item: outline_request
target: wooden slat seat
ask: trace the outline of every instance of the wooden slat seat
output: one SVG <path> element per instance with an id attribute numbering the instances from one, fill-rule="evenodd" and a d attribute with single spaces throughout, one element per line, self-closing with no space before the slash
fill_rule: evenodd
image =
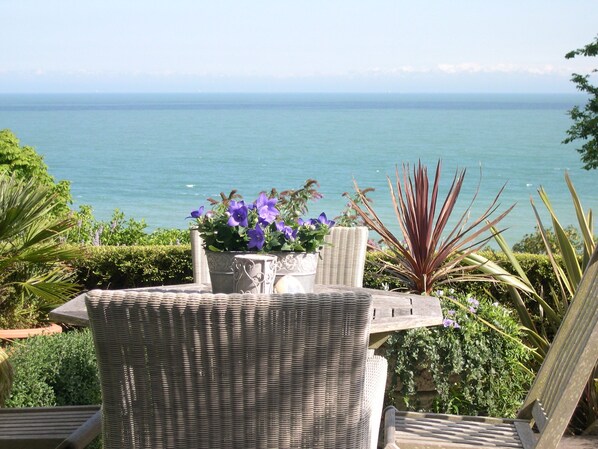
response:
<path id="1" fill-rule="evenodd" d="M 99 404 L 89 406 L 72 406 L 29 408 L 0 408 L 0 449 L 52 449 L 85 448 L 101 431 L 101 414 Z"/>
<path id="2" fill-rule="evenodd" d="M 459 416 L 457 420 L 451 415 L 432 414 L 409 412 L 396 413 L 395 407 L 390 407 L 385 410 L 384 417 L 386 440 L 391 441 L 401 441 L 401 449 L 413 447 L 419 448 L 424 447 L 466 447 L 509 448 L 522 448 L 522 443 L 517 427 L 521 429 L 527 429 L 527 439 L 533 439 L 533 434 L 526 420 Z"/>
<path id="3" fill-rule="evenodd" d="M 565 431 L 585 386 L 598 360 L 598 246 L 593 254 L 579 286 L 524 403 L 517 416 L 517 420 L 403 412 L 398 411 L 393 407 L 386 409 L 384 419 L 384 448 L 389 449 L 482 448 L 556 449 Z"/>

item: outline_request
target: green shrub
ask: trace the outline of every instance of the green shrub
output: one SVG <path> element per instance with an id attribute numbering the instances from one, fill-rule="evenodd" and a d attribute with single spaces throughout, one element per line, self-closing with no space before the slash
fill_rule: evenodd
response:
<path id="1" fill-rule="evenodd" d="M 531 352 L 520 343 L 520 330 L 516 320 L 508 309 L 486 297 L 477 297 L 451 292 L 452 297 L 461 307 L 447 299 L 441 300 L 445 318 L 444 326 L 417 329 L 395 333 L 388 341 L 386 352 L 390 367 L 390 386 L 387 390 L 391 403 L 402 409 L 473 415 L 513 416 L 522 403 L 531 381 L 531 373 L 523 368 L 531 358 Z M 417 393 L 418 380 L 430 377 L 437 392 L 432 401 L 427 404 L 422 403 Z M 478 320 L 475 315 L 481 317 L 511 337 L 507 338 Z"/>
<path id="2" fill-rule="evenodd" d="M 124 213 L 118 209 L 114 210 L 111 219 L 107 221 L 97 220 L 93 215 L 93 208 L 88 205 L 81 205 L 78 211 L 72 211 L 73 217 L 77 224 L 66 236 L 67 242 L 72 244 L 98 246 L 121 246 L 166 245 L 190 244 L 189 229 L 165 229 L 159 228 L 151 232 L 147 232 L 147 224 L 144 219 L 138 220 L 131 218 L 127 219 Z"/>
<path id="3" fill-rule="evenodd" d="M 522 237 L 522 239 L 515 243 L 512 248 L 514 252 L 541 254 L 546 254 L 546 244 L 537 225 L 534 232 L 526 234 Z M 566 236 L 579 254 L 583 254 L 583 243 L 578 231 L 572 224 L 564 228 L 564 230 Z M 558 253 L 559 249 L 557 236 L 552 228 L 546 228 L 546 234 L 550 250 L 554 253 Z"/>
<path id="4" fill-rule="evenodd" d="M 14 378 L 10 395 L 6 403 L 6 407 L 30 407 L 97 404 L 101 403 L 101 398 L 97 365 L 91 332 L 87 330 L 59 334 L 38 336 L 14 343 L 8 349 L 9 359 L 14 371 Z"/>
<path id="5" fill-rule="evenodd" d="M 547 256 L 539 254 L 515 253 L 516 258 L 535 288 L 539 291 L 550 292 L 552 286 L 556 285 L 556 280 L 553 269 Z M 400 290 L 405 289 L 397 278 L 380 271 L 374 262 L 376 258 L 386 257 L 384 251 L 369 251 L 367 255 L 364 276 L 364 286 L 377 289 Z M 471 293 L 492 296 L 505 305 L 512 302 L 505 287 L 497 283 L 477 281 L 447 283 L 446 287 L 451 288 L 463 293 Z M 498 253 L 490 250 L 480 251 L 481 255 L 498 264 L 509 272 L 514 273 L 515 271 L 503 253 Z"/>
<path id="6" fill-rule="evenodd" d="M 113 246 L 86 247 L 86 257 L 72 263 L 77 273 L 77 281 L 87 289 L 100 288 L 120 289 L 161 285 L 173 285 L 193 282 L 191 255 L 190 246 L 186 245 L 176 246 Z"/>

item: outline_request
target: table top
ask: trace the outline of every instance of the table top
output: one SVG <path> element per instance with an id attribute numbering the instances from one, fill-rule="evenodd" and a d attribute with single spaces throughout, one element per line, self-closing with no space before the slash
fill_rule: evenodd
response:
<path id="1" fill-rule="evenodd" d="M 337 285 L 316 285 L 314 289 L 316 293 L 348 291 L 371 293 L 373 305 L 372 320 L 370 330 L 370 334 L 380 334 L 394 331 L 442 324 L 443 319 L 439 299 L 434 297 L 363 288 L 359 288 Z M 52 321 L 79 326 L 89 326 L 89 321 L 84 301 L 85 292 L 75 298 L 51 311 L 49 317 Z M 140 288 L 132 289 L 138 291 L 175 292 L 211 293 L 211 286 L 207 284 L 186 284 L 180 285 Z"/>

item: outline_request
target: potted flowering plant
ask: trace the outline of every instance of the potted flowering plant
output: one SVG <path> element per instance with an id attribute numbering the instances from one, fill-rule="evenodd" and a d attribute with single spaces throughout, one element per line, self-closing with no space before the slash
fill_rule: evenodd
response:
<path id="1" fill-rule="evenodd" d="M 211 204 L 211 210 L 203 206 L 191 212 L 190 218 L 196 219 L 195 226 L 204 242 L 212 283 L 213 291 L 232 292 L 232 261 L 235 255 L 244 252 L 257 252 L 277 255 L 277 278 L 303 269 L 312 279 L 298 277 L 307 292 L 312 289 L 318 257 L 317 251 L 324 245 L 324 240 L 334 223 L 323 213 L 316 218 L 305 219 L 300 216 L 307 213 L 307 201 L 322 197 L 315 188 L 317 182 L 309 179 L 301 189 L 278 192 L 274 189 L 268 193 L 262 192 L 254 202 L 247 202 L 234 190 L 228 196 L 221 194 L 220 200 L 208 199 Z M 220 287 L 220 276 L 226 285 Z"/>

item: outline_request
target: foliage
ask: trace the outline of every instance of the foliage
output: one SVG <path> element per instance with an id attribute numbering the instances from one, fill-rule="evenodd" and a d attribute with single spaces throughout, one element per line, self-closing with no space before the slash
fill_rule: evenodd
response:
<path id="1" fill-rule="evenodd" d="M 521 323 L 524 327 L 528 341 L 537 348 L 537 359 L 540 363 L 547 353 L 553 338 L 578 288 L 584 271 L 596 246 L 593 235 L 593 219 L 591 210 L 586 214 L 569 176 L 565 172 L 565 179 L 571 195 L 579 225 L 579 233 L 582 237 L 582 256 L 577 254 L 574 244 L 559 221 L 546 192 L 542 187 L 537 191 L 551 218 L 552 226 L 556 235 L 557 251 L 553 251 L 545 228 L 533 200 L 531 202 L 533 210 L 536 216 L 538 229 L 545 245 L 546 252 L 556 280 L 548 291 L 536 290 L 524 271 L 518 264 L 509 246 L 501 236 L 496 235 L 496 240 L 515 269 L 517 276 L 513 276 L 489 262 L 482 268 L 504 282 L 510 293 Z M 578 430 L 584 430 L 598 422 L 598 381 L 598 364 L 583 396 L 573 419 Z M 536 309 L 541 315 L 541 320 L 537 320 L 522 297 L 522 293 L 537 303 Z"/>
<path id="2" fill-rule="evenodd" d="M 8 359 L 8 355 L 1 346 L 0 348 L 0 407 L 4 407 L 6 399 L 8 398 L 11 389 L 14 376 L 13 368 Z"/>
<path id="3" fill-rule="evenodd" d="M 27 146 L 21 146 L 18 138 L 8 129 L 0 130 L 0 175 L 13 175 L 17 178 L 23 180 L 33 180 L 41 186 L 46 187 L 51 195 L 53 195 L 57 202 L 57 206 L 52 212 L 58 215 L 65 215 L 69 210 L 69 206 L 72 201 L 70 191 L 70 182 L 62 180 L 56 183 L 54 179 L 48 172 L 48 167 L 44 162 L 42 156 L 37 153 L 33 147 Z"/>
<path id="4" fill-rule="evenodd" d="M 98 246 L 106 245 L 112 246 L 172 245 L 190 243 L 189 230 L 171 229 L 163 229 L 159 228 L 150 233 L 146 233 L 147 225 L 143 219 L 139 221 L 132 218 L 126 219 L 125 214 L 118 209 L 115 209 L 110 221 L 102 221 L 95 219 L 91 205 L 82 205 L 77 212 L 73 212 L 73 219 L 77 224 L 67 233 L 66 238 L 69 243 L 76 244 Z"/>
<path id="5" fill-rule="evenodd" d="M 72 262 L 72 266 L 76 273 L 77 279 L 86 289 L 101 288 L 119 289 L 124 288 L 144 287 L 160 285 L 173 285 L 193 282 L 190 246 L 177 245 L 179 246 L 129 246 L 113 247 L 109 246 L 87 247 L 85 257 Z"/>
<path id="6" fill-rule="evenodd" d="M 11 363 L 14 368 L 14 380 L 10 396 L 6 404 L 7 407 L 32 407 L 99 404 L 101 399 L 97 365 L 91 332 L 84 330 L 46 336 L 39 336 L 16 342 L 9 349 Z"/>
<path id="7" fill-rule="evenodd" d="M 550 215 L 557 243 L 557 253 L 552 250 L 549 238 L 532 198 L 531 204 L 537 220 L 537 227 L 543 240 L 556 282 L 552 284 L 549 290 L 541 291 L 536 289 L 517 260 L 503 237 L 497 234 L 495 239 L 515 270 L 516 277 L 479 255 L 473 256 L 471 263 L 485 262 L 482 269 L 504 283 L 512 296 L 513 303 L 526 330 L 531 343 L 538 348 L 538 354 L 540 362 L 549 348 L 552 337 L 558 328 L 580 281 L 594 248 L 592 211 L 585 213 L 569 176 L 565 172 L 565 179 L 571 195 L 579 225 L 578 234 L 582 236 L 583 255 L 579 257 L 575 249 L 574 243 L 570 241 L 567 233 L 559 221 L 546 192 L 541 186 L 537 192 Z M 543 318 L 541 326 L 537 327 L 531 312 L 526 306 L 521 294 L 527 295 L 537 303 Z"/>
<path id="8" fill-rule="evenodd" d="M 167 245 L 179 245 L 190 244 L 190 234 L 188 229 L 170 229 L 158 228 L 146 236 L 145 241 L 145 245 L 158 245 L 162 246 Z"/>
<path id="9" fill-rule="evenodd" d="M 569 112 L 569 114 L 574 123 L 567 132 L 568 136 L 562 143 L 570 143 L 576 140 L 580 139 L 584 141 L 582 147 L 577 150 L 581 155 L 581 159 L 584 164 L 583 168 L 587 170 L 598 168 L 598 86 L 590 85 L 590 74 L 584 75 L 573 73 L 571 80 L 579 91 L 587 93 L 590 96 L 583 110 L 578 106 L 574 106 Z M 588 44 L 584 47 L 570 52 L 566 54 L 565 58 L 570 59 L 577 56 L 594 57 L 598 56 L 598 35 L 594 41 Z M 598 73 L 598 69 L 594 69 L 591 73 L 594 74 Z"/>
<path id="10" fill-rule="evenodd" d="M 471 415 L 513 416 L 521 405 L 531 381 L 532 374 L 525 367 L 531 356 L 531 352 L 517 341 L 521 337 L 518 323 L 509 310 L 488 297 L 479 296 L 475 297 L 450 291 L 445 294 L 440 291 L 434 293 L 440 296 L 445 319 L 442 327 L 421 328 L 396 333 L 388 340 L 386 354 L 392 367 L 390 397 L 391 402 L 399 408 Z M 418 381 L 425 378 L 428 373 L 438 394 L 428 406 L 420 401 L 421 395 L 417 394 Z M 506 338 L 478 320 L 478 316 L 489 322 L 511 338 Z"/>
<path id="11" fill-rule="evenodd" d="M 273 188 L 269 194 L 262 192 L 253 203 L 247 204 L 234 189 L 227 197 L 223 192 L 220 200 L 208 199 L 213 209 L 204 212 L 204 205 L 191 213 L 191 218 L 195 218 L 200 235 L 204 241 L 207 249 L 211 251 L 259 251 L 263 252 L 280 251 L 301 251 L 314 252 L 320 248 L 334 221 L 328 220 L 324 212 L 316 219 L 303 220 L 300 216 L 307 212 L 307 202 L 311 199 L 317 199 L 321 196 L 315 188 L 317 182 L 309 179 L 301 189 L 278 192 Z"/>
<path id="12" fill-rule="evenodd" d="M 59 239 L 73 224 L 69 218 L 57 218 L 53 212 L 60 204 L 46 187 L 41 186 L 34 180 L 21 181 L 14 176 L 8 177 L 0 174 L 0 327 L 34 327 L 39 321 L 44 319 L 47 311 L 68 299 L 77 292 L 76 285 L 70 282 L 71 274 L 64 262 L 77 257 L 80 252 L 75 248 L 68 248 Z"/>
<path id="13" fill-rule="evenodd" d="M 401 229 L 401 238 L 394 235 L 384 224 L 375 212 L 370 202 L 355 182 L 355 187 L 360 203 L 350 198 L 350 203 L 369 228 L 378 233 L 387 247 L 391 257 L 383 260 L 380 266 L 381 270 L 395 276 L 411 291 L 429 293 L 438 285 L 446 282 L 453 281 L 458 277 L 462 279 L 472 279 L 468 274 L 477 267 L 471 266 L 464 268 L 461 263 L 467 256 L 482 247 L 490 237 L 476 241 L 479 236 L 494 226 L 511 210 L 513 206 L 494 219 L 490 218 L 497 208 L 497 203 L 501 190 L 486 211 L 471 223 L 468 223 L 469 213 L 477 194 L 452 228 L 446 233 L 448 222 L 452 215 L 464 180 L 465 170 L 457 171 L 438 214 L 436 208 L 439 201 L 439 184 L 441 165 L 440 160 L 437 165 L 432 189 L 430 190 L 427 168 L 419 162 L 411 176 L 408 165 L 403 165 L 402 179 L 396 171 L 396 195 L 389 177 L 388 181 L 392 203 Z"/>
<path id="14" fill-rule="evenodd" d="M 349 200 L 339 216 L 335 217 L 335 221 L 338 226 L 347 227 L 362 226 L 366 226 L 364 221 L 352 206 L 352 202 L 362 205 L 366 201 L 373 204 L 373 200 L 366 195 L 376 190 L 370 187 L 371 188 L 360 189 L 361 193 L 365 199 L 361 199 L 358 193 L 351 194 L 348 192 L 344 192 L 343 196 Z"/>
<path id="15" fill-rule="evenodd" d="M 514 252 L 538 254 L 546 254 L 546 245 L 540 229 L 536 225 L 534 233 L 524 235 L 521 240 L 516 243 L 511 247 Z M 569 225 L 563 229 L 565 233 L 578 254 L 583 253 L 583 244 L 580 236 L 576 228 L 572 225 Z M 558 243 L 556 234 L 551 228 L 547 228 L 545 231 L 547 241 L 552 252 L 555 253 L 558 251 Z"/>

